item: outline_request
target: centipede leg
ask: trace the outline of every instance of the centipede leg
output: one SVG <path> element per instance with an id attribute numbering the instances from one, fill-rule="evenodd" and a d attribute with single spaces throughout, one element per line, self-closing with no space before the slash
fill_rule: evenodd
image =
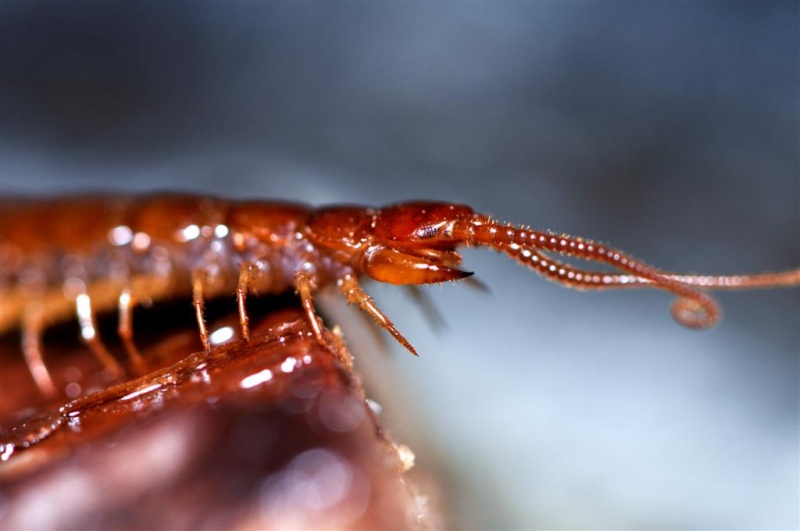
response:
<path id="1" fill-rule="evenodd" d="M 237 290 L 236 289 L 239 318 L 242 336 L 245 342 L 249 341 L 249 319 L 246 310 L 245 303 L 246 299 L 254 273 L 254 266 L 250 263 L 242 263 L 240 267 L 239 276 Z"/>
<path id="2" fill-rule="evenodd" d="M 144 361 L 133 341 L 133 336 L 132 313 L 135 302 L 132 296 L 130 289 L 126 288 L 121 292 L 118 302 L 118 313 L 119 317 L 118 324 L 118 334 L 130 359 L 135 371 L 139 374 L 144 373 Z"/>
<path id="3" fill-rule="evenodd" d="M 91 300 L 88 294 L 82 293 L 76 297 L 76 309 L 82 337 L 93 353 L 102 364 L 107 372 L 115 378 L 120 378 L 124 373 L 120 364 L 113 358 L 99 338 L 97 334 L 97 328 L 94 314 L 91 307 Z"/>
<path id="4" fill-rule="evenodd" d="M 206 272 L 200 268 L 192 272 L 193 302 L 200 335 L 204 350 L 207 354 L 211 349 L 209 335 L 205 321 L 204 312 L 204 292 L 206 281 Z"/>
<path id="5" fill-rule="evenodd" d="M 338 281 L 340 291 L 345 295 L 347 301 L 358 305 L 363 310 L 373 317 L 376 323 L 388 332 L 411 353 L 416 356 L 418 355 L 415 349 L 408 341 L 395 327 L 389 318 L 378 309 L 371 297 L 361 289 L 355 276 L 348 275 Z"/>
<path id="6" fill-rule="evenodd" d="M 311 274 L 305 271 L 300 271 L 295 274 L 294 280 L 295 288 L 301 299 L 301 303 L 311 326 L 314 334 L 318 342 L 323 345 L 327 345 L 323 335 L 319 320 L 314 307 L 312 291 L 317 286 Z"/>
<path id="7" fill-rule="evenodd" d="M 44 362 L 41 347 L 41 338 L 44 327 L 43 308 L 41 304 L 37 302 L 28 305 L 25 309 L 23 316 L 22 331 L 22 349 L 25 361 L 34 380 L 41 393 L 47 397 L 53 397 L 57 392 L 51 376 Z"/>

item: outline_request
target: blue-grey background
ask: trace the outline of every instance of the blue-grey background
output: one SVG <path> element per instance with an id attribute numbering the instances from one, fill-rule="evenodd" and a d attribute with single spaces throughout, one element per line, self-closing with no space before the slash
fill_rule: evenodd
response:
<path id="1" fill-rule="evenodd" d="M 0 192 L 44 195 L 99 189 L 127 192 L 175 189 L 238 197 L 280 197 L 318 204 L 334 202 L 381 204 L 417 197 L 464 202 L 498 218 L 605 240 L 665 269 L 690 272 L 741 273 L 797 267 L 800 263 L 800 6 L 797 2 L 266 3 L 32 3 L 0 2 Z M 800 296 L 797 290 L 722 294 L 723 324 L 708 332 L 687 331 L 669 318 L 669 296 L 658 292 L 579 293 L 558 287 L 490 252 L 469 251 L 466 264 L 492 291 L 488 294 L 452 285 L 428 289 L 448 325 L 437 333 L 403 290 L 371 284 L 368 288 L 424 356 L 415 360 L 391 344 L 391 357 L 375 357 L 366 325 L 334 302 L 331 320 L 341 323 L 396 438 L 413 446 L 419 466 L 437 472 L 458 528 L 656 528 L 797 529 L 800 509 Z"/>

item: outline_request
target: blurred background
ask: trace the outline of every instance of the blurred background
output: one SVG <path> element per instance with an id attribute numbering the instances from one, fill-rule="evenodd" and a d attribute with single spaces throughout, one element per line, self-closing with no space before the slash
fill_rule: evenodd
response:
<path id="1" fill-rule="evenodd" d="M 800 266 L 800 4 L 793 2 L 266 3 L 161 3 L 3 2 L 0 11 L 0 193 L 44 195 L 104 190 L 124 193 L 181 190 L 243 198 L 284 198 L 316 204 L 346 202 L 376 205 L 417 198 L 463 202 L 498 218 L 606 241 L 668 271 L 740 274 Z M 800 295 L 797 290 L 721 294 L 724 322 L 708 332 L 685 330 L 669 317 L 670 296 L 657 292 L 578 293 L 549 283 L 492 252 L 467 251 L 465 266 L 491 289 L 488 294 L 452 284 L 427 290 L 447 324 L 438 331 L 403 289 L 372 284 L 366 287 L 423 355 L 416 360 L 387 340 L 391 356 L 382 356 L 369 327 L 340 301 L 325 298 L 328 322 L 340 324 L 394 437 L 416 450 L 418 466 L 437 472 L 458 528 L 658 529 L 796 529 L 800 524 Z"/>

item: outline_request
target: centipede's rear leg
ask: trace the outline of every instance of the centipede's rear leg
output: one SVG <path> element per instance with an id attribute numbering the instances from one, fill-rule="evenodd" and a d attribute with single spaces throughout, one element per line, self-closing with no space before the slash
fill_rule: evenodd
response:
<path id="1" fill-rule="evenodd" d="M 44 396 L 51 397 L 56 396 L 56 388 L 51 375 L 44 362 L 42 350 L 42 337 L 45 326 L 44 307 L 42 303 L 37 300 L 27 305 L 22 315 L 22 346 L 23 356 L 36 385 Z M 82 338 L 94 355 L 102 364 L 107 373 L 115 379 L 122 377 L 124 372 L 121 366 L 109 352 L 98 336 L 97 331 L 96 319 L 92 309 L 90 296 L 86 293 L 79 293 L 75 298 L 75 309 L 78 319 Z"/>
<path id="2" fill-rule="evenodd" d="M 22 350 L 25 361 L 37 387 L 44 396 L 53 397 L 57 392 L 51 376 L 44 362 L 41 346 L 41 340 L 44 328 L 44 312 L 42 304 L 38 302 L 34 302 L 27 305 L 24 311 L 22 321 Z"/>
<path id="3" fill-rule="evenodd" d="M 106 371 L 114 378 L 119 378 L 124 375 L 124 371 L 121 366 L 109 352 L 98 336 L 97 331 L 97 327 L 95 315 L 92 309 L 90 296 L 86 293 L 80 293 L 75 300 L 77 314 L 82 338 L 98 360 L 102 363 Z"/>
<path id="4" fill-rule="evenodd" d="M 118 300 L 118 324 L 117 331 L 134 369 L 139 374 L 143 374 L 145 365 L 144 361 L 133 341 L 133 331 L 132 314 L 136 301 L 132 293 L 130 288 L 124 288 L 120 294 Z"/>

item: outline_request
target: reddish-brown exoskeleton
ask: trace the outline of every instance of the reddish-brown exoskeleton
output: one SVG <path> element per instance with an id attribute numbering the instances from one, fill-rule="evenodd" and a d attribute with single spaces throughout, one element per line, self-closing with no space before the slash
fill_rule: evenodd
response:
<path id="1" fill-rule="evenodd" d="M 800 269 L 759 275 L 714 276 L 680 275 L 663 272 L 610 247 L 589 240 L 497 222 L 463 205 L 435 202 L 411 202 L 374 209 L 355 206 L 335 206 L 316 209 L 297 204 L 262 202 L 236 202 L 198 196 L 164 194 L 138 198 L 116 197 L 78 197 L 40 201 L 15 199 L 2 201 L 0 212 L 0 333 L 18 325 L 22 330 L 23 353 L 36 383 L 45 394 L 57 392 L 43 361 L 40 340 L 43 328 L 77 314 L 83 338 L 111 373 L 122 376 L 123 370 L 97 336 L 94 312 L 118 308 L 119 333 L 135 367 L 142 364 L 133 342 L 131 311 L 136 302 L 191 295 L 204 348 L 212 348 L 204 319 L 204 300 L 226 294 L 236 294 L 242 337 L 248 341 L 249 331 L 245 300 L 251 290 L 265 295 L 295 289 L 318 340 L 325 341 L 313 304 L 313 293 L 332 283 L 410 351 L 416 351 L 358 284 L 361 276 L 397 285 L 420 285 L 462 279 L 472 274 L 459 269 L 459 246 L 486 247 L 503 253 L 551 280 L 576 289 L 659 288 L 678 295 L 672 314 L 682 325 L 707 329 L 719 319 L 719 309 L 707 290 L 775 287 L 800 285 Z M 584 270 L 550 258 L 551 253 L 606 264 L 617 270 L 611 273 Z"/>

